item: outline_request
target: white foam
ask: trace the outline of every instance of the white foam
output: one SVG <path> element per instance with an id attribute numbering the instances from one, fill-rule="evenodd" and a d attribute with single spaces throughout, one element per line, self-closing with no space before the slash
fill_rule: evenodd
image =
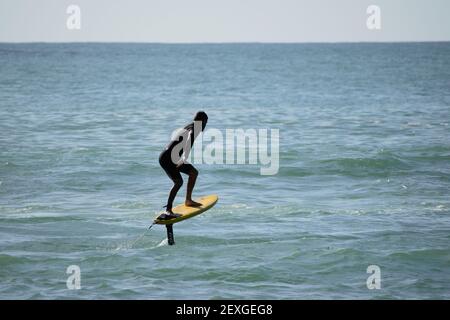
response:
<path id="1" fill-rule="evenodd" d="M 168 245 L 168 239 L 166 238 L 162 240 L 156 247 L 157 249 L 157 247 L 166 246 Z"/>

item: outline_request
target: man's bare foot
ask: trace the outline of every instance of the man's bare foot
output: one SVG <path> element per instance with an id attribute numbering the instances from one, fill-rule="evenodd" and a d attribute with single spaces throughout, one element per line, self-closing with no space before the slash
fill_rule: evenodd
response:
<path id="1" fill-rule="evenodd" d="M 169 214 L 173 214 L 172 208 L 167 208 L 167 206 L 165 206 L 163 207 L 167 209 L 166 210 L 165 213 Z"/>
<path id="2" fill-rule="evenodd" d="M 202 204 L 194 201 L 192 200 L 186 200 L 185 203 L 186 206 L 193 207 L 198 207 L 202 206 Z"/>
<path id="3" fill-rule="evenodd" d="M 176 214 L 172 212 L 166 211 L 166 213 L 161 214 L 158 218 L 157 216 L 157 220 L 168 220 L 177 218 L 181 216 L 180 214 Z"/>
<path id="4" fill-rule="evenodd" d="M 180 217 L 182 215 L 174 213 L 173 214 L 172 208 L 167 206 L 163 206 L 166 208 L 166 212 L 161 214 L 161 215 L 157 217 L 157 220 L 168 220 Z"/>

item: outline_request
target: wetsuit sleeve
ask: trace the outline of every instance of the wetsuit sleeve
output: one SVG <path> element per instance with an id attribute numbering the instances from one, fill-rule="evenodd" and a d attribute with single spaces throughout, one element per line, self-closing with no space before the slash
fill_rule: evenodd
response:
<path id="1" fill-rule="evenodd" d="M 181 159 L 183 163 L 187 163 L 187 160 L 189 156 L 193 143 L 193 130 L 190 129 L 188 132 L 186 141 L 184 141 L 183 152 Z"/>

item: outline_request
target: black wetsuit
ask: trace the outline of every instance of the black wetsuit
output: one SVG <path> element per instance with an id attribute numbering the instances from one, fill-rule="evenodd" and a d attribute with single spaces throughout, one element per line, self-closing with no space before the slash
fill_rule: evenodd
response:
<path id="1" fill-rule="evenodd" d="M 183 128 L 179 134 L 167 145 L 164 151 L 160 154 L 159 158 L 159 162 L 161 166 L 170 178 L 175 184 L 181 184 L 183 180 L 182 179 L 180 172 L 187 174 L 191 174 L 197 171 L 191 164 L 184 162 L 186 159 L 182 159 L 183 154 L 187 157 L 191 148 L 192 148 L 195 139 L 194 132 L 194 123 L 190 123 L 190 124 Z M 177 156 L 176 153 L 173 160 L 172 158 L 172 150 L 181 143 L 182 147 Z M 183 163 L 179 167 L 178 168 L 176 164 L 183 160 Z"/>

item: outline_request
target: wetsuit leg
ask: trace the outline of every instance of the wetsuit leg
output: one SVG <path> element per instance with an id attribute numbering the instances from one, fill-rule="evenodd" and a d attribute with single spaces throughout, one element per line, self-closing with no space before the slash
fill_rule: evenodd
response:
<path id="1" fill-rule="evenodd" d="M 198 174 L 198 173 L 197 169 L 190 164 L 182 164 L 178 169 L 179 171 L 189 175 L 187 190 L 186 196 L 186 200 L 191 201 L 192 201 L 192 194 L 196 181 Z"/>
<path id="2" fill-rule="evenodd" d="M 173 202 L 179 190 L 183 184 L 183 180 L 180 173 L 179 169 L 173 163 L 169 155 L 167 157 L 164 153 L 160 155 L 159 161 L 161 166 L 169 177 L 173 182 L 174 184 L 169 194 L 167 205 L 167 211 L 171 212 L 173 206 Z"/>

